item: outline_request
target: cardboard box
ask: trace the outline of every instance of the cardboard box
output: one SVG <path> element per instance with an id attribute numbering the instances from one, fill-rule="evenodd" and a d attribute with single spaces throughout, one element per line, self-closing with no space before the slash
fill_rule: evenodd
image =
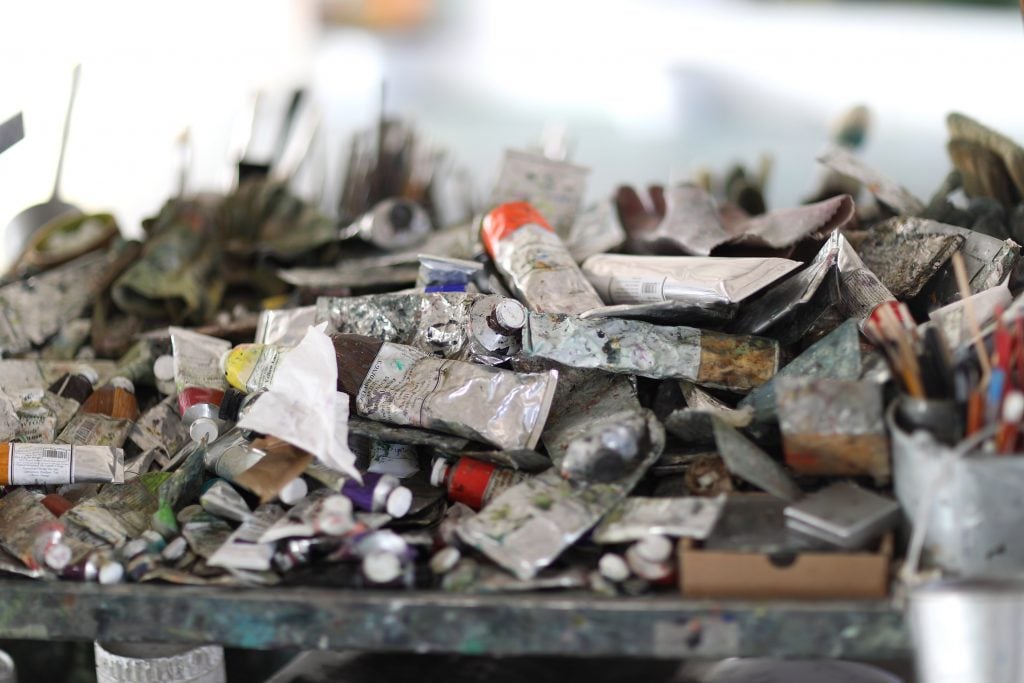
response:
<path id="1" fill-rule="evenodd" d="M 804 552 L 783 558 L 758 553 L 706 550 L 690 539 L 683 539 L 679 546 L 679 581 L 683 596 L 697 598 L 717 598 L 873 599 L 886 597 L 889 589 L 889 572 L 893 551 L 893 538 L 890 534 L 885 536 L 876 552 Z"/>

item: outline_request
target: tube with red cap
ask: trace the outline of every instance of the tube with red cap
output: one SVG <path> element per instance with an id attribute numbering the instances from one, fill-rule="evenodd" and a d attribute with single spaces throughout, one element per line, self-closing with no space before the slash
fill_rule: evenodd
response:
<path id="1" fill-rule="evenodd" d="M 220 359 L 231 347 L 231 342 L 181 328 L 171 327 L 170 331 L 173 351 L 175 382 L 178 393 L 179 412 L 192 440 L 198 443 L 206 439 L 209 443 L 217 438 L 221 427 L 218 418 L 219 407 L 225 391 L 228 387 L 221 369 Z"/>
<path id="2" fill-rule="evenodd" d="M 497 268 L 520 300 L 532 311 L 546 313 L 577 314 L 605 305 L 563 242 L 540 213 L 528 202 L 512 202 L 500 205 L 486 215 L 482 223 L 481 239 Z"/>

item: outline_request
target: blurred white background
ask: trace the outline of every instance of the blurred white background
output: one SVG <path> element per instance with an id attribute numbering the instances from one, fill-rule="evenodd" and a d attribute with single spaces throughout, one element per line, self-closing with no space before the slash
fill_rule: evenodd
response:
<path id="1" fill-rule="evenodd" d="M 685 175 L 701 164 L 721 169 L 737 159 L 752 162 L 764 151 L 776 158 L 769 194 L 773 206 L 796 203 L 816 177 L 814 155 L 823 145 L 833 118 L 851 104 L 866 103 L 875 116 L 864 157 L 926 199 L 948 169 L 943 118 L 955 108 L 1024 141 L 1024 31 L 1016 7 L 984 8 L 922 3 L 746 2 L 738 0 L 444 0 L 411 4 L 428 10 L 418 26 L 377 31 L 353 26 L 322 26 L 317 0 L 238 0 L 157 2 L 46 0 L 4 4 L 0 12 L 0 119 L 24 110 L 27 138 L 0 157 L 0 227 L 26 206 L 49 196 L 72 66 L 80 60 L 83 70 L 64 174 L 63 198 L 90 210 L 113 210 L 125 231 L 136 235 L 142 218 L 155 212 L 176 186 L 174 137 L 187 125 L 193 137 L 192 189 L 227 190 L 232 179 L 231 131 L 248 96 L 258 88 L 311 83 L 327 114 L 327 156 L 336 171 L 350 130 L 374 120 L 381 78 L 388 79 L 388 112 L 414 119 L 422 131 L 453 150 L 471 169 L 485 191 L 496 173 L 502 149 L 533 144 L 547 124 L 565 125 L 573 142 L 573 160 L 591 167 L 589 194 L 596 197 L 622 182 L 646 183 Z M 335 0 L 334 6 L 352 9 L 361 0 Z"/>

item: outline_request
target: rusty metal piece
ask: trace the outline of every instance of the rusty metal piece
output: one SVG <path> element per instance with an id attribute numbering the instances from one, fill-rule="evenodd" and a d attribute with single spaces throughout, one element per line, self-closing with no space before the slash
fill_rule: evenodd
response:
<path id="1" fill-rule="evenodd" d="M 779 380 L 776 391 L 784 453 L 787 464 L 800 474 L 832 476 L 870 475 L 880 482 L 889 481 L 891 474 L 889 444 L 885 429 L 881 386 L 876 383 L 825 378 L 788 377 Z"/>

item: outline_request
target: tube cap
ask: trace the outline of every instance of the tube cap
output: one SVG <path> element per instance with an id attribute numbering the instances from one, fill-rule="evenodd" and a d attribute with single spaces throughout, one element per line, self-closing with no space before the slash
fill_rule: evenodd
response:
<path id="1" fill-rule="evenodd" d="M 447 460 L 439 457 L 433 463 L 430 476 L 430 484 L 435 487 L 444 487 L 445 482 L 450 466 Z"/>
<path id="2" fill-rule="evenodd" d="M 409 511 L 411 507 L 413 496 L 411 490 L 403 486 L 398 486 L 389 493 L 386 503 L 386 511 L 391 517 L 398 518 L 404 517 Z"/>
<path id="3" fill-rule="evenodd" d="M 646 561 L 659 563 L 668 561 L 672 552 L 672 542 L 664 536 L 658 535 L 651 535 L 645 537 L 636 543 L 634 547 L 637 554 Z"/>
<path id="4" fill-rule="evenodd" d="M 461 558 L 461 552 L 453 546 L 448 546 L 435 553 L 430 561 L 430 568 L 434 573 L 439 575 L 447 573 L 457 565 Z"/>
<path id="5" fill-rule="evenodd" d="M 517 301 L 505 298 L 494 307 L 494 321 L 504 330 L 511 333 L 521 329 L 526 325 L 527 318 L 526 309 L 522 304 Z"/>
<path id="6" fill-rule="evenodd" d="M 213 442 L 219 436 L 219 426 L 216 421 L 208 417 L 198 417 L 189 426 L 189 435 L 193 442 L 200 443 L 206 438 L 208 444 Z"/>
<path id="7" fill-rule="evenodd" d="M 158 357 L 154 363 L 153 368 L 154 377 L 160 381 L 173 381 L 175 377 L 174 370 L 174 361 L 173 356 L 165 354 Z"/>
<path id="8" fill-rule="evenodd" d="M 100 584 L 109 585 L 119 583 L 123 580 L 125 573 L 125 568 L 120 562 L 114 561 L 108 561 L 101 564 L 98 573 L 98 580 Z"/>
<path id="9" fill-rule="evenodd" d="M 81 365 L 76 368 L 75 373 L 87 379 L 91 384 L 95 385 L 99 380 L 98 372 L 90 365 Z"/>
<path id="10" fill-rule="evenodd" d="M 126 377 L 120 376 L 116 376 L 110 379 L 110 385 L 113 387 L 122 389 L 133 394 L 135 393 L 135 387 L 132 381 Z"/>
<path id="11" fill-rule="evenodd" d="M 308 493 L 308 485 L 303 477 L 299 476 L 284 486 L 277 495 L 280 501 L 287 505 L 293 505 L 304 498 Z"/>
<path id="12" fill-rule="evenodd" d="M 362 570 L 367 579 L 375 583 L 388 583 L 398 578 L 402 572 L 401 562 L 396 555 L 386 552 L 373 552 L 365 557 L 362 562 Z"/>
<path id="13" fill-rule="evenodd" d="M 318 527 L 325 535 L 341 535 L 353 527 L 353 506 L 351 501 L 343 495 L 331 495 L 322 500 L 321 507 L 317 520 Z"/>
<path id="14" fill-rule="evenodd" d="M 219 407 L 218 417 L 223 420 L 234 422 L 238 420 L 240 408 L 246 397 L 245 393 L 234 388 L 230 388 L 225 391 Z"/>
<path id="15" fill-rule="evenodd" d="M 606 553 L 600 558 L 598 567 L 601 575 L 606 579 L 616 583 L 624 581 L 630 577 L 631 573 L 630 569 L 624 558 L 617 554 L 613 553 Z"/>
<path id="16" fill-rule="evenodd" d="M 72 551 L 70 547 L 64 543 L 56 543 L 47 546 L 43 553 L 43 558 L 46 565 L 53 570 L 59 571 L 65 568 L 69 563 L 72 556 Z"/>

